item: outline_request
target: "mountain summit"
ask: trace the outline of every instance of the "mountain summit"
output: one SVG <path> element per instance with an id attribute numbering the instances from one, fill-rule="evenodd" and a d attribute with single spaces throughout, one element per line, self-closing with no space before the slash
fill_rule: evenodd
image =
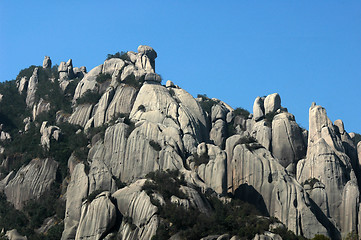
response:
<path id="1" fill-rule="evenodd" d="M 330 121 L 324 108 L 313 103 L 309 110 L 309 131 L 300 127 L 291 113 L 282 104 L 280 95 L 276 93 L 254 99 L 253 114 L 242 108 L 234 109 L 220 100 L 201 95 L 196 98 L 170 80 L 163 85 L 161 76 L 155 72 L 157 52 L 149 46 L 140 45 L 137 52 L 132 51 L 109 54 L 103 63 L 87 72 L 86 67 L 74 67 L 71 59 L 53 67 L 50 57 L 45 56 L 42 66 L 32 66 L 19 72 L 16 80 L 0 83 L 0 192 L 0 225 L 8 239 L 232 239 L 284 239 L 327 238 L 336 239 L 356 237 L 361 230 L 361 219 L 359 191 L 361 184 L 361 152 L 360 135 L 346 132 L 342 120 Z"/>

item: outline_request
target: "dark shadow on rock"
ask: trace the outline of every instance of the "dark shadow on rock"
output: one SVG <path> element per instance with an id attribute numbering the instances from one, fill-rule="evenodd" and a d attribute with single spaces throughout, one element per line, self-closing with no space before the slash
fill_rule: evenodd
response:
<path id="1" fill-rule="evenodd" d="M 310 208 L 312 212 L 316 217 L 319 222 L 327 229 L 328 233 L 332 240 L 339 240 L 341 239 L 341 235 L 339 231 L 335 226 L 328 218 L 318 206 L 311 198 L 309 198 L 310 202 Z"/>
<path id="2" fill-rule="evenodd" d="M 249 203 L 253 205 L 265 216 L 270 216 L 263 198 L 261 194 L 252 186 L 247 184 L 242 184 L 235 190 L 234 195 L 235 198 Z"/>

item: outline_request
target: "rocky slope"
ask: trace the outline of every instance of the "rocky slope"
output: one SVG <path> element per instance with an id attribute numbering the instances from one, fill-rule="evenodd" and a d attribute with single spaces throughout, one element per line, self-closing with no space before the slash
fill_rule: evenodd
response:
<path id="1" fill-rule="evenodd" d="M 54 67 L 48 55 L 44 58 L 43 65 L 22 70 L 15 81 L 0 84 L 0 123 L 1 197 L 11 208 L 0 212 L 2 219 L 8 219 L 11 212 L 24 221 L 21 228 L 16 222 L 21 220 L 0 221 L 0 227 L 5 228 L 9 239 L 20 239 L 19 232 L 31 239 L 152 239 L 283 239 L 287 239 L 287 229 L 300 236 L 312 238 L 319 233 L 333 239 L 341 239 L 351 233 L 356 235 L 361 229 L 359 205 L 361 147 L 358 134 L 346 133 L 342 120 L 330 121 L 324 108 L 313 103 L 309 112 L 310 131 L 300 128 L 295 119 L 281 104 L 281 97 L 276 93 L 255 99 L 252 114 L 241 108 L 234 109 L 222 101 L 201 95 L 196 98 L 169 80 L 163 86 L 161 77 L 154 71 L 157 54 L 152 47 L 140 45 L 137 52 L 110 54 L 102 64 L 87 72 L 85 67 L 74 67 L 71 59 Z M 254 207 L 258 213 L 243 214 Z M 246 225 L 254 226 L 243 230 Z"/>

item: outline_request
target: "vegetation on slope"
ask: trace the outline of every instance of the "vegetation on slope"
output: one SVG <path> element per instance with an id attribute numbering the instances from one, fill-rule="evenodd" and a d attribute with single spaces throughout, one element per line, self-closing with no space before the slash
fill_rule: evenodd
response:
<path id="1" fill-rule="evenodd" d="M 220 200 L 212 193 L 203 194 L 199 192 L 202 198 L 209 203 L 212 209 L 211 213 L 204 213 L 193 207 L 186 209 L 170 201 L 172 195 L 182 199 L 188 199 L 187 195 L 180 190 L 180 185 L 185 185 L 184 176 L 177 171 L 168 171 L 159 171 L 150 173 L 146 176 L 151 180 L 147 180 L 142 189 L 151 197 L 152 203 L 158 207 L 161 219 L 159 227 L 156 234 L 152 239 L 157 240 L 169 239 L 173 235 L 179 233 L 186 239 L 199 239 L 209 235 L 229 233 L 231 236 L 236 235 L 243 239 L 252 239 L 258 232 L 259 234 L 269 230 L 269 224 L 277 222 L 276 219 L 263 216 L 253 205 L 234 198 L 225 203 Z M 286 239 L 302 239 L 286 229 L 275 229 L 276 232 Z M 162 195 L 166 203 L 162 205 L 153 197 L 154 192 Z"/>

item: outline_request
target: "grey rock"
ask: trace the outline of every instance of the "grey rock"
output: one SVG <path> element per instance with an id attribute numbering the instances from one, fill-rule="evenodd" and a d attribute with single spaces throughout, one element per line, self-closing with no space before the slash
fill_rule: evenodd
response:
<path id="1" fill-rule="evenodd" d="M 268 233 L 267 231 L 262 234 L 256 234 L 254 238 L 252 239 L 255 240 L 282 240 L 282 237 L 280 235 L 269 232 Z"/>
<path id="2" fill-rule="evenodd" d="M 300 229 L 303 229 L 303 235 L 309 238 L 317 234 L 322 234 L 327 235 L 328 231 L 318 220 L 311 210 L 309 199 L 303 189 L 293 177 L 289 176 L 282 166 L 272 157 L 271 153 L 264 148 L 254 147 L 243 144 L 237 144 L 237 137 L 232 137 L 232 140 L 227 141 L 226 145 L 231 144 L 234 146 L 226 146 L 227 152 L 227 156 L 232 156 L 228 166 L 228 177 L 232 182 L 228 184 L 228 191 L 233 193 L 240 197 L 248 199 L 261 207 L 266 208 L 268 213 L 272 216 L 276 217 L 287 226 L 287 228 L 293 231 L 297 234 L 301 234 Z"/>
<path id="3" fill-rule="evenodd" d="M 258 121 L 264 118 L 264 107 L 263 103 L 264 105 L 262 98 L 258 97 L 257 97 L 254 102 L 253 107 L 253 117 L 255 121 Z"/>
<path id="4" fill-rule="evenodd" d="M 109 105 L 107 109 L 106 108 L 105 122 L 109 122 L 111 120 L 116 116 L 121 113 L 124 114 L 128 114 L 130 113 L 137 95 L 137 90 L 134 88 L 130 86 L 124 85 L 119 85 L 115 91 L 115 92 L 114 96 Z"/>
<path id="5" fill-rule="evenodd" d="M 19 93 L 21 94 L 25 91 L 27 90 L 28 84 L 28 78 L 25 76 L 21 78 L 19 82 L 18 89 Z"/>
<path id="6" fill-rule="evenodd" d="M 43 62 L 43 68 L 46 69 L 51 69 L 52 63 L 52 62 L 49 56 L 45 56 Z"/>
<path id="7" fill-rule="evenodd" d="M 160 76 L 158 74 L 154 73 L 148 73 L 145 75 L 145 79 L 143 80 L 147 81 L 151 81 L 158 82 L 160 83 L 162 80 Z"/>
<path id="8" fill-rule="evenodd" d="M 281 99 L 278 93 L 274 93 L 269 95 L 265 98 L 264 103 L 265 114 L 271 113 L 276 111 L 277 110 L 281 108 Z"/>
<path id="9" fill-rule="evenodd" d="M 86 201 L 82 206 L 80 222 L 76 233 L 75 240 L 88 239 L 102 239 L 107 233 L 114 225 L 116 220 L 116 208 L 110 199 L 110 192 L 104 192 L 96 196 L 94 200 L 90 202 Z"/>
<path id="10" fill-rule="evenodd" d="M 26 101 L 27 106 L 30 108 L 32 108 L 35 102 L 35 94 L 37 89 L 38 83 L 38 68 L 35 68 L 31 77 L 30 78 L 28 85 Z"/>
<path id="11" fill-rule="evenodd" d="M 13 179 L 10 180 L 6 186 L 4 191 L 6 195 L 8 201 L 12 203 L 17 210 L 22 209 L 27 200 L 33 199 L 37 200 L 41 197 L 43 193 L 50 189 L 51 185 L 54 181 L 56 177 L 56 171 L 58 166 L 57 162 L 49 158 L 45 159 L 34 159 L 27 165 L 20 168 Z"/>
<path id="12" fill-rule="evenodd" d="M 140 45 L 137 50 L 138 52 L 139 53 L 143 55 L 147 55 L 151 60 L 155 60 L 153 59 L 157 58 L 157 54 L 155 50 L 152 47 L 144 45 Z"/>
<path id="13" fill-rule="evenodd" d="M 261 120 L 259 121 L 254 123 L 254 124 L 251 131 L 251 135 L 262 145 L 267 149 L 269 150 L 271 149 L 272 137 L 272 129 L 266 124 L 265 120 Z"/>
<path id="14" fill-rule="evenodd" d="M 34 105 L 33 110 L 33 119 L 35 120 L 38 115 L 43 112 L 48 112 L 50 110 L 51 106 L 49 102 L 47 102 L 42 98 L 41 97 L 38 103 L 39 104 Z"/>
<path id="15" fill-rule="evenodd" d="M 112 195 L 116 200 L 118 209 L 123 216 L 127 216 L 131 218 L 133 223 L 137 227 L 133 231 L 128 224 L 123 222 L 119 230 L 118 235 L 121 239 L 138 239 L 142 240 L 151 239 L 156 233 L 158 226 L 158 221 L 159 221 L 157 213 L 158 209 L 151 203 L 150 198 L 145 192 L 141 190 L 146 180 L 142 179 L 126 187 L 119 190 Z"/>
<path id="16" fill-rule="evenodd" d="M 206 186 L 212 189 L 216 192 L 220 194 L 226 193 L 227 185 L 226 165 L 227 161 L 226 153 L 218 147 L 214 145 L 210 144 L 200 144 L 197 149 L 197 153 L 202 156 L 203 149 L 206 148 L 206 153 L 209 157 L 209 160 L 207 164 L 202 164 L 198 167 L 197 172 L 200 178 L 205 182 Z"/>
<path id="17" fill-rule="evenodd" d="M 72 114 L 68 119 L 68 122 L 75 125 L 79 125 L 83 127 L 85 127 L 86 124 L 91 117 L 92 112 L 93 108 L 93 105 L 89 104 L 84 104 L 77 106 L 75 110 Z"/>
<path id="18" fill-rule="evenodd" d="M 357 185 L 357 180 L 351 164 L 351 160 L 346 154 L 341 140 L 334 128 L 331 121 L 327 118 L 326 110 L 320 106 L 312 105 L 309 111 L 309 123 L 310 127 L 306 159 L 300 160 L 297 166 L 297 180 L 302 183 L 308 180 L 314 178 L 321 182 L 325 187 L 325 192 L 327 196 L 327 203 L 330 217 L 336 222 L 341 234 L 347 234 L 352 227 L 356 232 L 356 227 L 357 217 L 351 212 L 358 207 L 357 200 L 359 197 L 359 192 L 352 186 Z M 347 222 L 347 226 L 344 225 L 344 215 L 349 217 Z M 321 205 L 321 209 L 325 209 Z"/>
<path id="19" fill-rule="evenodd" d="M 27 240 L 27 237 L 25 236 L 20 235 L 16 229 L 12 229 L 12 230 L 7 231 L 5 235 L 9 240 Z"/>
<path id="20" fill-rule="evenodd" d="M 75 239 L 75 237 L 81 216 L 81 209 L 83 200 L 82 199 L 87 197 L 88 193 L 88 189 L 89 181 L 87 176 L 85 172 L 85 165 L 82 163 L 78 163 L 75 167 L 71 176 L 71 180 L 68 186 L 66 196 L 67 199 L 66 204 L 66 208 L 64 222 L 64 229 L 61 240 L 71 239 Z"/>
<path id="21" fill-rule="evenodd" d="M 41 137 L 41 144 L 45 150 L 46 149 L 49 150 L 50 148 L 50 140 L 52 139 L 56 139 L 54 140 L 58 141 L 61 131 L 59 127 L 55 126 L 49 126 L 47 121 L 44 121 L 40 129 Z"/>
<path id="22" fill-rule="evenodd" d="M 295 121 L 293 115 L 289 113 L 280 113 L 275 116 L 272 122 L 272 152 L 275 157 L 279 160 L 281 165 L 285 167 L 292 163 L 296 163 L 301 158 L 305 157 L 306 152 L 306 148 L 301 131 L 299 127 Z"/>
<path id="23" fill-rule="evenodd" d="M 100 99 L 95 112 L 94 117 L 94 127 L 98 127 L 103 125 L 106 121 L 106 115 L 107 109 L 109 105 L 113 98 L 114 94 L 114 88 L 110 87 L 109 87 L 105 93 L 104 93 Z"/>
<path id="24" fill-rule="evenodd" d="M 210 132 L 210 140 L 214 142 L 213 143 L 223 149 L 224 149 L 225 143 L 225 141 L 227 137 L 227 126 L 224 120 L 220 119 L 216 120 L 212 125 L 212 128 Z"/>
<path id="25" fill-rule="evenodd" d="M 170 87 L 174 88 L 175 86 L 173 82 L 169 80 L 167 80 L 166 85 L 167 89 L 169 87 L 170 89 Z"/>

